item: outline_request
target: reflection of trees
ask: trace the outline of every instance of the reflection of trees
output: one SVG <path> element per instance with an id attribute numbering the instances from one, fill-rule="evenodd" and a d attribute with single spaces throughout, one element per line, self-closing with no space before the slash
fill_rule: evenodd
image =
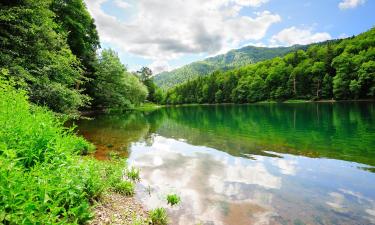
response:
<path id="1" fill-rule="evenodd" d="M 123 151 L 125 156 L 131 142 L 143 141 L 148 145 L 152 145 L 155 135 L 160 135 L 171 138 L 185 139 L 192 145 L 202 145 L 215 148 L 237 156 L 256 154 L 274 156 L 264 151 L 270 151 L 315 157 L 325 157 L 353 161 L 375 166 L 375 103 L 357 103 L 351 103 L 287 104 L 266 104 L 235 106 L 236 105 L 215 106 L 169 107 L 150 112 L 131 112 L 120 115 L 110 115 L 100 116 L 92 121 L 80 121 L 79 126 L 80 133 L 96 144 L 99 150 L 107 151 Z"/>
<path id="2" fill-rule="evenodd" d="M 146 116 L 141 113 L 127 113 L 119 115 L 107 115 L 99 116 L 93 120 L 85 120 L 79 121 L 78 126 L 79 133 L 95 144 L 97 148 L 96 157 L 103 159 L 106 158 L 109 152 L 114 151 L 120 153 L 120 155 L 127 156 L 129 153 L 131 143 L 142 139 L 147 142 L 152 141 L 149 132 L 152 126 L 147 120 Z"/>
<path id="3" fill-rule="evenodd" d="M 166 114 L 164 122 L 158 131 L 163 136 L 186 139 L 190 143 L 196 145 L 204 145 L 228 152 L 233 155 L 237 155 L 245 153 L 256 154 L 265 154 L 263 150 L 303 155 L 311 157 L 328 157 L 375 165 L 375 153 L 374 149 L 375 143 L 375 104 L 371 103 L 320 103 L 318 104 L 283 104 L 236 106 L 231 105 L 223 106 L 203 106 L 168 108 L 157 111 L 161 114 Z"/>

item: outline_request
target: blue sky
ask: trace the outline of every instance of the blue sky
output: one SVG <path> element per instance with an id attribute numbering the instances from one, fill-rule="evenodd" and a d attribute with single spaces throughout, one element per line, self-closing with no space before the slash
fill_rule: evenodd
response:
<path id="1" fill-rule="evenodd" d="M 179 67 L 183 65 L 247 45 L 268 46 L 287 46 L 295 44 L 304 44 L 355 35 L 372 28 L 375 24 L 375 1 L 371 0 L 232 0 L 85 0 L 89 10 L 96 21 L 103 48 L 114 48 L 118 53 L 123 63 L 128 66 L 129 70 L 136 70 L 143 66 L 150 66 L 155 73 Z"/>

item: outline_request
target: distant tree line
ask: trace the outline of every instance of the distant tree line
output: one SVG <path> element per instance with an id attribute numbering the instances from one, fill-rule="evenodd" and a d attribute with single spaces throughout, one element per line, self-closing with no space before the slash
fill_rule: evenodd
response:
<path id="1" fill-rule="evenodd" d="M 0 68 L 2 77 L 15 83 L 18 88 L 27 90 L 30 101 L 38 104 L 47 106 L 56 112 L 68 114 L 75 114 L 80 110 L 90 107 L 99 108 L 128 108 L 137 105 L 145 100 L 148 94 L 146 86 L 133 74 L 127 71 L 126 67 L 121 63 L 116 53 L 111 50 L 102 50 L 99 54 L 100 44 L 98 33 L 93 19 L 88 12 L 83 0 L 2 0 L 0 4 Z"/>
<path id="2" fill-rule="evenodd" d="M 331 99 L 345 100 L 350 99 L 367 99 L 375 97 L 375 28 L 372 29 L 355 37 L 313 45 L 306 50 L 297 50 L 284 56 L 245 66 L 228 71 L 217 71 L 206 77 L 200 77 L 181 84 L 167 91 L 162 101 L 167 104 L 202 103 L 248 103 L 267 100 L 308 99 L 308 100 Z"/>

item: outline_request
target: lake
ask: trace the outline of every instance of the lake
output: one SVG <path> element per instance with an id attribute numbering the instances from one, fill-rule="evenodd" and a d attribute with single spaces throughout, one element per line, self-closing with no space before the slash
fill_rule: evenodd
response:
<path id="1" fill-rule="evenodd" d="M 375 102 L 355 102 L 350 103 L 309 103 L 233 105 L 169 107 L 150 112 L 135 112 L 118 115 L 103 115 L 89 121 L 79 121 L 77 130 L 97 146 L 96 158 L 105 160 L 112 151 L 128 158 L 129 164 L 141 169 L 141 181 L 138 185 L 137 198 L 149 209 L 162 206 L 167 208 L 173 224 L 228 224 L 232 225 L 253 224 L 356 224 L 360 225 L 375 224 Z M 173 207 L 167 206 L 165 198 L 169 193 L 175 193 L 181 196 L 181 204 Z"/>

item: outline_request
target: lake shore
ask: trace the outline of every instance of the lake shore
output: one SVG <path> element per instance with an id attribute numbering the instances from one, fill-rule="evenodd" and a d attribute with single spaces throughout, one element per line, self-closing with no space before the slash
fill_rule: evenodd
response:
<path id="1" fill-rule="evenodd" d="M 302 103 L 330 103 L 351 102 L 375 102 L 375 99 L 367 99 L 347 100 L 339 100 L 329 99 L 315 100 L 317 101 L 312 100 L 294 99 L 289 99 L 291 100 L 281 101 L 275 101 L 271 100 L 263 101 L 248 103 L 201 103 L 203 104 L 197 103 L 186 104 L 168 105 L 162 105 L 159 107 L 171 107 L 192 106 L 211 106 L 230 105 L 246 105 L 267 104 L 281 104 Z"/>
<path id="2" fill-rule="evenodd" d="M 109 192 L 104 194 L 100 200 L 94 207 L 94 212 L 95 218 L 89 223 L 90 225 L 119 224 L 129 225 L 136 224 L 142 224 L 147 221 L 148 213 L 145 209 L 142 204 L 135 199 L 135 197 L 129 197 L 113 192 Z"/>

